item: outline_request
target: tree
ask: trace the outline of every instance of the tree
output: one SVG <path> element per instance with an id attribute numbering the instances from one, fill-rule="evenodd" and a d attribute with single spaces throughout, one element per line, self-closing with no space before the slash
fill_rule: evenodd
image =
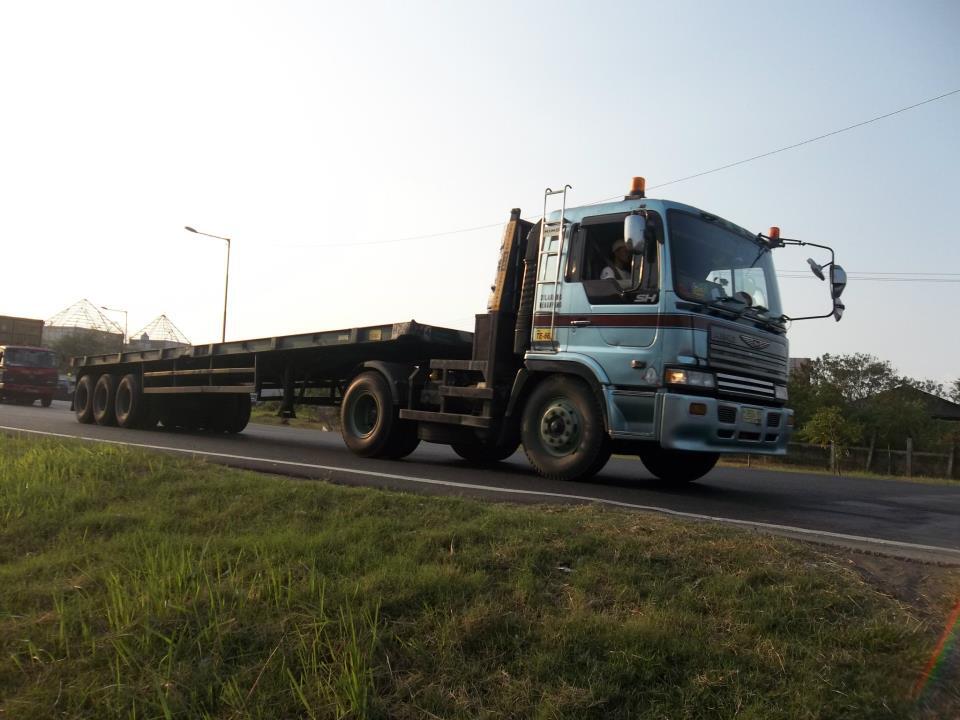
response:
<path id="1" fill-rule="evenodd" d="M 847 355 L 834 355 L 826 354 L 812 362 L 809 368 L 811 385 L 815 388 L 821 400 L 832 400 L 838 406 L 848 405 L 901 385 L 902 381 L 891 364 L 868 354 L 859 353 Z"/>
<path id="2" fill-rule="evenodd" d="M 56 353 L 58 366 L 61 373 L 66 373 L 71 367 L 71 359 L 78 356 L 107 354 L 118 352 L 119 336 L 80 329 L 77 332 L 65 335 L 50 344 L 50 348 Z"/>
<path id="3" fill-rule="evenodd" d="M 836 460 L 836 456 L 845 452 L 847 448 L 861 436 L 863 430 L 858 423 L 845 417 L 841 409 L 836 406 L 828 406 L 819 409 L 807 423 L 801 429 L 800 436 L 805 439 L 822 447 L 831 447 L 831 471 L 839 471 L 839 466 Z"/>
<path id="4" fill-rule="evenodd" d="M 952 402 L 960 403 L 960 378 L 957 378 L 952 382 L 947 391 L 947 396 Z"/>

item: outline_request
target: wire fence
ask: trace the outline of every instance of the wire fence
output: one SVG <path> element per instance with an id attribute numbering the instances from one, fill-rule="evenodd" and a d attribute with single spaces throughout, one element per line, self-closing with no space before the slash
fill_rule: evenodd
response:
<path id="1" fill-rule="evenodd" d="M 868 472 L 891 477 L 906 477 L 913 476 L 950 479 L 957 479 L 956 447 L 945 453 L 937 453 L 900 450 L 877 446 L 872 451 L 867 447 L 846 448 L 835 452 L 836 469 L 838 473 Z M 810 467 L 831 470 L 831 447 L 799 443 L 790 443 L 787 456 L 733 455 L 725 458 L 760 467 Z"/>

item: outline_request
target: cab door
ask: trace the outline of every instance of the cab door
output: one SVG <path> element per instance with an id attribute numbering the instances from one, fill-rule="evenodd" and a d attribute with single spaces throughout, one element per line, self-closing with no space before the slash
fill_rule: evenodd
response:
<path id="1" fill-rule="evenodd" d="M 641 384 L 642 373 L 648 367 L 659 366 L 657 340 L 659 329 L 660 298 L 659 267 L 660 246 L 655 221 L 644 255 L 633 255 L 630 280 L 602 279 L 603 270 L 613 262 L 612 249 L 614 242 L 623 238 L 625 213 L 584 218 L 571 242 L 563 303 L 563 322 L 568 326 L 566 351 L 590 356 L 600 364 L 614 385 L 631 387 Z"/>

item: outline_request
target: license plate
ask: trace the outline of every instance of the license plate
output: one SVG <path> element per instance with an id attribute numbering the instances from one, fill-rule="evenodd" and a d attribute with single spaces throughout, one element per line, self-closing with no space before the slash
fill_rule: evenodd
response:
<path id="1" fill-rule="evenodd" d="M 762 411 L 757 408 L 743 408 L 741 416 L 744 423 L 756 425 L 760 425 L 762 418 Z"/>

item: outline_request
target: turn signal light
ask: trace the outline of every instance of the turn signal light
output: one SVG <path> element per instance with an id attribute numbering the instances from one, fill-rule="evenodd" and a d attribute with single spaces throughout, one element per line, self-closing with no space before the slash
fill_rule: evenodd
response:
<path id="1" fill-rule="evenodd" d="M 707 413 L 707 408 L 706 404 L 702 403 L 691 403 L 689 407 L 689 414 L 697 416 L 705 416 Z"/>

